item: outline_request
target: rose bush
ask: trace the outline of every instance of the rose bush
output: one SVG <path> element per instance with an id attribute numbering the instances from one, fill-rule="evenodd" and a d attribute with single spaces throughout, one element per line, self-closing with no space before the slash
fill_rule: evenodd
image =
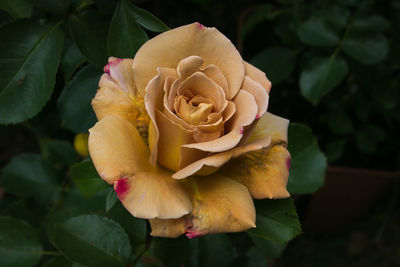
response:
<path id="1" fill-rule="evenodd" d="M 252 198 L 285 198 L 290 195 L 286 189 L 290 164 L 290 153 L 286 150 L 288 121 L 267 112 L 269 93 L 271 84 L 263 72 L 244 61 L 232 43 L 215 28 L 208 28 L 198 23 L 193 23 L 163 33 L 145 43 L 132 59 L 110 58 L 99 83 L 99 89 L 91 104 L 99 121 L 90 129 L 89 142 L 89 151 L 98 173 L 107 183 L 112 184 L 122 203 L 133 216 L 150 220 L 153 236 L 176 237 L 185 233 L 190 238 L 211 233 L 243 231 L 255 226 L 256 214 Z"/>

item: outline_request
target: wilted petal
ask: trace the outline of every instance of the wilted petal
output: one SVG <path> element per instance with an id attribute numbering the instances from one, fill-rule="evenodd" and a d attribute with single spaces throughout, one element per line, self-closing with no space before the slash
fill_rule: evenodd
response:
<path id="1" fill-rule="evenodd" d="M 201 57 L 204 61 L 205 66 L 212 64 L 218 66 L 228 82 L 232 95 L 237 93 L 242 83 L 244 75 L 244 68 L 242 59 L 239 53 L 229 39 L 228 39 L 215 28 L 207 28 L 198 23 L 183 26 L 163 33 L 145 43 L 137 52 L 134 59 L 133 68 L 135 81 L 139 90 L 144 90 L 148 83 L 157 73 L 157 67 L 161 66 L 172 68 L 176 68 L 181 60 L 190 56 L 195 55 Z"/>
<path id="2" fill-rule="evenodd" d="M 137 117 L 139 110 L 134 107 L 132 99 L 122 90 L 114 86 L 112 87 L 100 87 L 92 101 L 92 106 L 94 110 L 98 120 L 100 120 L 106 116 L 115 115 L 120 116 L 131 122 Z M 101 79 L 107 75 L 109 74 L 104 74 Z"/>
<path id="3" fill-rule="evenodd" d="M 271 87 L 271 83 L 267 77 L 266 77 L 265 73 L 260 70 L 252 65 L 244 61 L 245 71 L 245 75 L 249 77 L 255 81 L 261 84 L 267 91 L 269 94 Z"/>
<path id="4" fill-rule="evenodd" d="M 233 158 L 239 157 L 241 155 L 252 151 L 256 151 L 268 146 L 270 143 L 270 138 L 263 138 L 243 146 L 237 147 L 228 151 L 211 155 L 211 156 L 201 159 L 189 165 L 175 173 L 171 176 L 176 179 L 182 179 L 187 177 L 191 175 L 208 175 L 213 173 L 218 170 L 221 166 Z"/>
<path id="5" fill-rule="evenodd" d="M 290 163 L 290 154 L 284 146 L 276 145 L 269 148 L 262 149 L 258 151 L 247 153 L 229 162 L 221 169 L 221 173 L 245 185 L 248 189 L 253 198 L 259 199 L 270 198 L 270 199 L 285 198 L 289 197 L 289 193 L 286 188 L 288 180 Z"/>
<path id="6" fill-rule="evenodd" d="M 252 131 L 250 136 L 247 142 L 251 142 L 259 139 L 265 137 L 271 137 L 273 143 L 287 143 L 287 135 L 289 120 L 286 119 L 267 112 L 259 119 L 255 127 Z"/>
<path id="7" fill-rule="evenodd" d="M 163 219 L 178 218 L 191 212 L 192 210 L 192 205 L 189 196 L 181 184 L 171 177 L 171 173 L 167 171 L 159 169 L 153 169 L 152 171 L 146 172 L 142 172 L 133 176 L 123 178 L 114 182 L 114 188 L 121 202 L 128 211 L 134 216 L 140 218 L 149 219 L 158 218 Z"/>
<path id="8" fill-rule="evenodd" d="M 233 101 L 236 107 L 236 111 L 229 123 L 225 128 L 228 133 L 221 137 L 217 139 L 207 142 L 199 143 L 195 143 L 184 145 L 187 149 L 200 150 L 210 152 L 217 152 L 226 151 L 236 146 L 240 141 L 243 135 L 244 127 L 250 125 L 255 119 L 258 111 L 258 107 L 253 95 L 248 92 L 244 90 L 240 90 L 236 97 L 235 97 Z"/>
<path id="9" fill-rule="evenodd" d="M 186 235 L 190 238 L 215 233 L 234 232 L 238 232 L 246 230 L 255 226 L 255 208 L 251 197 L 246 187 L 239 183 L 231 179 L 217 175 L 203 177 L 196 177 L 188 178 L 187 183 L 187 188 L 191 191 L 193 199 L 192 201 L 193 209 L 192 213 L 188 216 Z"/>
<path id="10" fill-rule="evenodd" d="M 133 59 L 125 59 L 110 57 L 108 60 L 108 64 L 104 67 L 104 71 L 109 74 L 113 81 L 115 81 L 122 90 L 126 93 L 131 96 L 133 95 L 136 96 L 136 88 L 133 75 L 132 67 L 133 63 Z M 139 94 L 142 98 L 144 95 L 144 91 L 139 91 Z"/>
<path id="11" fill-rule="evenodd" d="M 112 184 L 117 180 L 125 176 L 130 176 L 150 169 L 149 160 L 149 153 L 148 149 L 137 130 L 133 125 L 121 117 L 117 116 L 108 116 L 96 123 L 94 127 L 89 130 L 89 137 L 88 144 L 91 157 L 98 173 L 107 183 Z"/>
<path id="12" fill-rule="evenodd" d="M 260 118 L 267 110 L 268 106 L 269 96 L 265 88 L 263 87 L 257 82 L 253 80 L 247 76 L 246 75 L 242 86 L 242 90 L 245 90 L 249 92 L 254 96 L 258 106 L 258 109 L 257 118 Z"/>
<path id="13" fill-rule="evenodd" d="M 178 237 L 186 232 L 187 228 L 187 216 L 186 216 L 176 219 L 151 219 L 149 220 L 151 227 L 152 230 L 151 235 L 155 237 L 165 237 L 174 238 Z"/>

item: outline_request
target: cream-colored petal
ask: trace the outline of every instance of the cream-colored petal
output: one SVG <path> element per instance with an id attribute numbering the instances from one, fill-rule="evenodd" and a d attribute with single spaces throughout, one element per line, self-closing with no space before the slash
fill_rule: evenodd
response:
<path id="1" fill-rule="evenodd" d="M 244 90 L 240 90 L 236 97 L 235 97 L 233 101 L 236 107 L 236 111 L 229 123 L 225 128 L 229 133 L 217 139 L 208 142 L 198 143 L 194 143 L 185 145 L 183 146 L 189 149 L 194 149 L 211 152 L 220 152 L 229 150 L 236 146 L 240 141 L 243 135 L 244 127 L 249 125 L 255 120 L 258 110 L 257 104 L 255 100 L 253 95 Z"/>
<path id="2" fill-rule="evenodd" d="M 135 56 L 133 64 L 134 76 L 137 86 L 139 90 L 144 90 L 148 83 L 157 73 L 157 67 L 163 67 L 176 68 L 181 60 L 187 57 L 194 55 L 201 57 L 204 61 L 205 66 L 213 64 L 219 67 L 220 70 L 227 79 L 232 96 L 236 95 L 242 83 L 244 76 L 244 67 L 242 59 L 239 53 L 229 39 L 228 39 L 215 28 L 207 28 L 198 23 L 193 23 L 162 33 L 145 43 L 138 51 Z"/>
<path id="3" fill-rule="evenodd" d="M 174 179 L 171 178 L 171 172 L 159 169 L 153 169 L 152 171 L 144 172 L 131 176 L 122 178 L 114 182 L 114 188 L 121 202 L 128 211 L 134 216 L 139 218 L 150 219 L 158 218 L 162 219 L 179 218 L 191 212 L 192 210 L 192 205 L 189 196 L 181 184 Z"/>
<path id="4" fill-rule="evenodd" d="M 205 68 L 201 70 L 204 74 L 215 82 L 224 90 L 226 98 L 230 101 L 233 96 L 230 92 L 230 91 L 227 80 L 226 79 L 217 66 L 213 65 L 210 65 Z"/>
<path id="5" fill-rule="evenodd" d="M 132 99 L 123 91 L 114 85 L 113 87 L 100 87 L 91 103 L 98 120 L 100 120 L 106 116 L 115 115 L 120 116 L 124 118 L 129 121 L 133 122 L 136 118 L 138 114 L 138 110 L 134 107 Z M 104 74 L 101 79 L 102 81 L 105 76 L 109 74 Z"/>
<path id="6" fill-rule="evenodd" d="M 195 142 L 206 142 L 211 141 L 220 137 L 223 133 L 223 129 L 212 132 L 206 132 L 202 131 L 198 128 L 196 128 L 194 132 L 193 137 Z"/>
<path id="7" fill-rule="evenodd" d="M 180 76 L 183 80 L 185 79 L 194 73 L 198 71 L 203 64 L 203 60 L 201 57 L 197 56 L 190 56 L 186 58 L 185 58 L 179 62 L 177 69 L 177 71 Z"/>
<path id="8" fill-rule="evenodd" d="M 290 154 L 284 146 L 280 145 L 276 145 L 269 148 L 262 149 L 258 151 L 247 153 L 227 163 L 220 171 L 220 173 L 236 180 L 246 186 L 253 198 L 259 199 L 270 198 L 270 199 L 285 198 L 289 197 L 290 195 L 286 188 L 288 180 L 290 163 Z"/>
<path id="9" fill-rule="evenodd" d="M 110 184 L 124 176 L 130 176 L 150 169 L 151 167 L 148 160 L 150 155 L 148 149 L 137 130 L 133 125 L 121 117 L 117 116 L 108 116 L 96 123 L 94 127 L 89 130 L 89 138 L 88 142 L 89 150 L 94 165 L 101 178 Z"/>
<path id="10" fill-rule="evenodd" d="M 249 92 L 254 96 L 258 106 L 258 109 L 257 118 L 260 118 L 267 110 L 268 106 L 269 96 L 265 88 L 260 85 L 259 83 L 253 80 L 247 76 L 246 75 L 242 86 L 242 90 L 245 90 Z"/>
<path id="11" fill-rule="evenodd" d="M 249 77 L 255 81 L 261 84 L 267 91 L 269 93 L 271 89 L 271 83 L 267 77 L 266 77 L 265 73 L 260 70 L 252 65 L 244 61 L 245 71 L 245 75 Z"/>
<path id="12" fill-rule="evenodd" d="M 224 111 L 223 114 L 224 122 L 226 122 L 230 119 L 231 119 L 234 114 L 235 114 L 236 110 L 236 106 L 232 101 L 228 101 L 227 106 Z"/>
<path id="13" fill-rule="evenodd" d="M 158 126 L 156 120 L 155 109 L 163 110 L 163 95 L 164 93 L 163 88 L 165 81 L 168 77 L 173 77 L 178 78 L 177 72 L 173 69 L 167 68 L 157 68 L 158 75 L 153 78 L 148 84 L 146 88 L 146 92 L 144 100 L 145 105 L 148 115 L 152 122 L 149 127 L 152 127 L 152 134 L 149 134 L 149 144 L 151 145 L 150 150 L 151 150 L 150 163 L 155 166 L 157 159 L 157 154 L 158 152 L 157 145 L 159 137 L 159 133 Z"/>
<path id="14" fill-rule="evenodd" d="M 192 175 L 209 175 L 213 173 L 219 169 L 223 165 L 231 159 L 252 151 L 256 151 L 266 147 L 270 144 L 270 138 L 268 137 L 253 142 L 243 146 L 237 147 L 228 151 L 211 155 L 211 156 L 201 159 L 191 164 L 180 170 L 172 175 L 173 178 L 178 179 L 182 179 Z"/>
<path id="15" fill-rule="evenodd" d="M 289 120 L 286 119 L 267 112 L 259 119 L 255 127 L 252 131 L 250 136 L 246 142 L 251 142 L 267 136 L 271 137 L 273 144 L 278 143 L 287 143 L 287 133 L 289 124 Z"/>
<path id="16" fill-rule="evenodd" d="M 253 202 L 246 187 L 228 178 L 218 175 L 214 175 L 210 177 L 193 177 L 185 180 L 187 189 L 191 194 L 193 206 L 193 212 L 179 219 L 157 220 L 150 220 L 152 231 L 151 235 L 161 237 L 170 237 L 174 238 L 186 233 L 187 238 L 193 238 L 209 234 L 221 233 L 238 232 L 246 230 L 255 226 L 255 210 Z"/>
<path id="17" fill-rule="evenodd" d="M 186 130 L 186 129 L 170 120 L 163 114 L 157 110 L 156 113 L 156 119 L 159 130 L 162 134 L 159 136 L 158 143 L 158 154 L 157 159 L 159 164 L 171 170 L 175 171 L 179 170 L 180 166 L 179 166 L 181 155 L 181 146 L 188 143 L 193 142 L 193 131 Z"/>
<path id="18" fill-rule="evenodd" d="M 177 92 L 178 95 L 184 95 L 186 90 L 194 95 L 192 96 L 201 96 L 207 99 L 211 99 L 215 104 L 216 113 L 222 111 L 227 105 L 224 93 L 222 89 L 216 83 L 201 72 L 196 72 L 189 77 L 181 83 Z"/>
<path id="19" fill-rule="evenodd" d="M 231 179 L 218 175 L 203 177 L 193 177 L 187 179 L 187 188 L 191 191 L 193 198 L 192 202 L 193 208 L 192 213 L 188 216 L 186 236 L 192 238 L 203 235 L 216 233 L 237 232 L 246 230 L 255 226 L 255 219 L 256 215 L 254 205 L 251 197 L 246 187 Z"/>
<path id="20" fill-rule="evenodd" d="M 109 74 L 111 78 L 115 81 L 124 92 L 131 96 L 136 96 L 136 88 L 132 68 L 133 63 L 133 59 L 125 59 L 110 57 L 108 60 L 108 64 L 104 67 L 104 71 Z M 139 91 L 139 94 L 142 98 L 144 95 L 144 91 Z"/>
<path id="21" fill-rule="evenodd" d="M 188 216 L 186 216 L 176 219 L 151 219 L 149 220 L 151 227 L 152 230 L 151 235 L 155 237 L 163 237 L 176 238 L 180 236 L 186 232 L 187 228 L 187 223 L 186 225 L 187 217 Z"/>

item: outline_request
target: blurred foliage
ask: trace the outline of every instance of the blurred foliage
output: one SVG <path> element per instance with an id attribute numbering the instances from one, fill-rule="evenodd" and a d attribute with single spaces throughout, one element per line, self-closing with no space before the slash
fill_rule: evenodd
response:
<path id="1" fill-rule="evenodd" d="M 256 4 L 246 13 L 242 23 L 238 42 L 242 48 L 245 56 L 252 63 L 266 72 L 273 85 L 270 110 L 279 114 L 284 114 L 292 120 L 302 122 L 312 127 L 330 163 L 352 166 L 392 170 L 398 169 L 400 164 L 399 142 L 396 137 L 399 130 L 400 109 L 399 96 L 400 59 L 399 55 L 400 39 L 399 15 L 400 9 L 400 2 L 396 0 L 390 1 L 302 1 L 278 1 Z"/>
<path id="2" fill-rule="evenodd" d="M 175 239 L 153 238 L 149 235 L 149 224 L 144 220 L 134 218 L 122 205 L 113 190 L 99 178 L 90 159 L 82 157 L 83 152 L 74 150 L 75 134 L 86 133 L 96 120 L 90 104 L 97 88 L 97 83 L 109 56 L 131 57 L 146 40 L 165 30 L 198 20 L 208 26 L 215 26 L 235 43 L 245 59 L 265 71 L 273 84 L 269 111 L 294 121 L 289 128 L 289 149 L 292 155 L 292 166 L 288 187 L 291 194 L 313 193 L 323 185 L 327 161 L 352 166 L 397 169 L 400 161 L 398 134 L 400 115 L 399 99 L 400 39 L 400 0 L 382 2 L 339 0 L 334 1 L 322 0 L 229 1 L 198 0 L 182 1 L 75 0 L 1 0 L 0 5 L 0 61 L 3 67 L 0 76 L 0 186 L 6 191 L 0 197 L 0 265 L 17 266 L 265 266 L 268 260 L 279 257 L 289 241 L 302 232 L 292 199 L 257 201 L 257 227 L 244 233 L 213 235 L 190 240 L 185 237 Z M 327 159 L 317 144 L 321 143 Z"/>

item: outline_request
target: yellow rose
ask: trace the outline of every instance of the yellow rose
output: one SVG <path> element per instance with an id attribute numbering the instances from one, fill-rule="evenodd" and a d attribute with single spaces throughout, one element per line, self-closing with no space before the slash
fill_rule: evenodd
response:
<path id="1" fill-rule="evenodd" d="M 288 121 L 266 112 L 271 84 L 264 73 L 244 61 L 232 43 L 215 28 L 208 28 L 198 23 L 193 23 L 163 33 L 145 43 L 137 53 L 134 59 L 124 59 L 110 58 L 99 83 L 99 89 L 91 104 L 99 120 L 89 133 L 89 151 L 99 175 L 107 182 L 113 185 L 123 205 L 135 217 L 150 219 L 153 236 L 176 237 L 185 233 L 190 238 L 211 233 L 243 231 L 255 226 L 255 210 L 252 198 L 287 198 L 289 194 L 286 189 L 290 159 L 289 153 L 286 149 Z"/>

